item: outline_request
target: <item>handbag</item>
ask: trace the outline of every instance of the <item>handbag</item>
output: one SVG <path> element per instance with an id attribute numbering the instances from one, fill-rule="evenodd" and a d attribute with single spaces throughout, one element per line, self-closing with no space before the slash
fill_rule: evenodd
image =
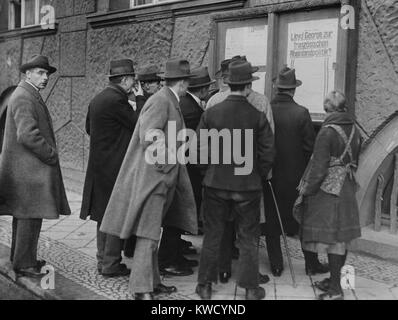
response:
<path id="1" fill-rule="evenodd" d="M 328 125 L 324 127 L 330 127 L 334 129 L 343 139 L 346 145 L 344 151 L 341 156 L 337 158 L 332 156 L 329 165 L 328 172 L 326 176 L 321 185 L 320 189 L 325 192 L 332 195 L 339 196 L 347 175 L 353 165 L 352 161 L 353 155 L 352 157 L 351 143 L 353 139 L 355 131 L 355 127 L 353 126 L 349 139 L 348 140 L 344 130 L 340 126 L 336 125 Z M 350 161 L 348 164 L 344 164 L 343 160 L 347 152 L 350 157 Z"/>

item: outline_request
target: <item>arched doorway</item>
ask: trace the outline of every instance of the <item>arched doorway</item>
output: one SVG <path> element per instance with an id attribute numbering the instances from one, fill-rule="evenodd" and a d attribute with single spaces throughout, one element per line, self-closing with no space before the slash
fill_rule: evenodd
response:
<path id="1" fill-rule="evenodd" d="M 3 141 L 5 126 L 6 116 L 7 106 L 9 98 L 14 90 L 15 90 L 17 86 L 10 86 L 1 93 L 0 98 L 0 151 L 1 153 L 3 142 Z"/>
<path id="2" fill-rule="evenodd" d="M 394 181 L 395 156 L 398 151 L 398 114 L 397 112 L 391 121 L 380 130 L 367 147 L 361 156 L 357 173 L 357 180 L 360 186 L 360 189 L 357 195 L 358 205 L 359 203 L 361 225 L 366 226 L 374 223 L 376 208 L 376 194 L 378 186 L 378 176 L 384 176 L 384 186 L 379 195 L 383 198 L 381 205 L 383 212 L 390 212 L 390 208 L 391 192 Z"/>

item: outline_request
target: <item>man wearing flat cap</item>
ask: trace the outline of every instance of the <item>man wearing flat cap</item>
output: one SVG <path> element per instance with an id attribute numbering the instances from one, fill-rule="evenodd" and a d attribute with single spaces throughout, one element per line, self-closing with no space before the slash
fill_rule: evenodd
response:
<path id="1" fill-rule="evenodd" d="M 315 133 L 308 109 L 297 104 L 294 100 L 295 89 L 302 85 L 301 81 L 296 79 L 295 70 L 285 66 L 274 81 L 276 92 L 275 98 L 271 102 L 275 125 L 275 140 L 276 156 L 273 168 L 273 175 L 271 179 L 285 232 L 289 235 L 294 235 L 298 233 L 298 224 L 293 217 L 292 212 L 294 203 L 298 196 L 297 188 L 313 151 L 315 139 Z M 266 221 L 265 231 L 268 255 L 273 275 L 279 277 L 283 271 L 283 259 L 280 241 L 281 230 L 276 210 L 269 185 L 267 183 L 264 187 L 264 194 Z M 328 268 L 320 263 L 316 253 L 303 251 L 306 265 L 306 274 L 312 274 L 328 272 Z"/>
<path id="2" fill-rule="evenodd" d="M 46 87 L 50 76 L 57 69 L 49 65 L 48 57 L 36 55 L 20 67 L 20 71 L 25 74 L 25 80 L 21 81 L 9 99 L 7 113 L 3 146 L 0 163 L 0 196 L 1 200 L 0 214 L 13 215 L 12 230 L 11 259 L 15 272 L 20 275 L 37 278 L 43 276 L 40 271 L 44 264 L 45 260 L 37 260 L 37 247 L 43 219 L 58 219 L 60 215 L 71 215 L 64 187 L 51 117 L 45 103 L 39 92 Z"/>
<path id="3" fill-rule="evenodd" d="M 189 260 L 184 257 L 183 253 L 196 253 L 195 248 L 190 248 L 192 243 L 181 239 L 181 231 L 173 227 L 164 227 L 159 249 L 159 264 L 161 273 L 173 276 L 186 276 L 194 273 L 191 267 L 196 267 L 199 263 L 195 260 Z M 186 127 L 195 131 L 199 123 L 201 117 L 204 111 L 203 104 L 208 94 L 210 86 L 216 81 L 210 79 L 207 67 L 201 67 L 192 71 L 192 76 L 189 80 L 189 87 L 186 95 L 180 98 L 180 106 Z M 197 211 L 198 221 L 199 223 L 199 213 L 202 197 L 202 175 L 199 169 L 195 166 L 191 164 L 187 164 L 188 173 L 194 193 Z"/>
<path id="4" fill-rule="evenodd" d="M 196 207 L 192 189 L 186 167 L 175 160 L 176 150 L 181 147 L 182 142 L 178 141 L 174 144 L 175 137 L 170 137 L 173 145 L 169 145 L 169 132 L 174 131 L 178 132 L 184 128 L 184 121 L 179 105 L 180 96 L 185 94 L 189 83 L 188 79 L 192 77 L 189 62 L 181 59 L 174 59 L 166 62 L 166 69 L 164 74 L 165 86 L 147 100 L 142 110 L 117 179 L 101 225 L 101 231 L 125 239 L 134 234 L 137 238 L 130 279 L 130 289 L 136 300 L 146 300 L 153 299 L 153 294 L 167 294 L 177 291 L 176 287 L 163 285 L 160 280 L 158 264 L 158 244 L 161 234 L 161 226 L 171 226 L 195 234 L 197 233 Z"/>
<path id="5" fill-rule="evenodd" d="M 80 216 L 84 220 L 88 217 L 97 222 L 97 268 L 99 273 L 106 277 L 125 276 L 129 274 L 126 265 L 121 263 L 121 252 L 123 248 L 123 242 L 119 237 L 104 233 L 99 230 L 106 207 L 132 135 L 138 118 L 138 113 L 133 110 L 129 104 L 128 97 L 135 83 L 135 75 L 133 63 L 130 59 L 110 61 L 109 83 L 105 89 L 95 96 L 89 104 L 86 122 L 86 130 L 90 137 L 90 147 L 88 164 L 83 193 L 82 206 Z"/>
<path id="6" fill-rule="evenodd" d="M 196 292 L 202 299 L 210 299 L 212 294 L 212 283 L 218 281 L 218 262 L 222 238 L 227 224 L 231 220 L 235 221 L 238 238 L 237 244 L 240 253 L 238 265 L 237 285 L 246 289 L 246 299 L 258 300 L 265 298 L 265 290 L 259 286 L 259 272 L 258 249 L 260 230 L 260 203 L 262 192 L 262 182 L 266 180 L 272 165 L 274 157 L 274 140 L 272 131 L 265 114 L 254 107 L 249 103 L 246 97 L 251 87 L 252 82 L 259 78 L 252 75 L 257 69 L 252 67 L 249 62 L 242 60 L 236 60 L 229 65 L 229 73 L 225 81 L 230 87 L 230 95 L 222 102 L 206 110 L 203 115 L 197 129 L 197 136 L 201 137 L 199 133 L 203 129 L 228 131 L 233 138 L 239 131 L 238 140 L 233 140 L 232 144 L 225 145 L 229 139 L 219 139 L 215 146 L 212 139 L 200 139 L 199 146 L 200 153 L 207 151 L 209 158 L 205 176 L 203 180 L 204 192 L 203 202 L 204 236 L 199 268 L 198 281 Z M 235 160 L 233 146 L 240 146 L 239 150 L 246 150 L 246 157 L 251 160 L 252 166 L 248 172 L 237 173 L 242 167 L 242 163 Z M 213 149 L 222 150 L 222 154 L 213 163 L 212 154 Z M 225 163 L 219 163 L 219 159 L 231 159 Z"/>

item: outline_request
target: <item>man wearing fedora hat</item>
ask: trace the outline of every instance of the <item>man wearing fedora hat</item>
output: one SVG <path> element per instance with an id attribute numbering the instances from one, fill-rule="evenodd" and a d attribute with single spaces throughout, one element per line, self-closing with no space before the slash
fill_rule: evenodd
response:
<path id="1" fill-rule="evenodd" d="M 179 105 L 180 96 L 185 94 L 189 84 L 188 80 L 191 76 L 189 61 L 180 59 L 173 59 L 166 62 L 166 69 L 163 76 L 167 85 L 149 98 L 141 111 L 140 117 L 130 143 L 109 201 L 100 230 L 127 240 L 132 234 L 137 236 L 136 246 L 132 264 L 132 273 L 130 279 L 130 289 L 135 298 L 139 300 L 146 300 L 153 299 L 153 294 L 166 294 L 174 292 L 178 289 L 173 286 L 168 287 L 161 283 L 158 265 L 158 243 L 160 239 L 162 226 L 171 226 L 195 234 L 197 234 L 196 206 L 186 166 L 168 159 L 163 163 L 148 161 L 148 154 L 155 148 L 166 155 L 181 148 L 182 142 L 178 141 L 174 147 L 168 144 L 170 127 L 175 128 L 177 133 L 184 128 L 184 121 Z"/>
<path id="2" fill-rule="evenodd" d="M 140 112 L 145 103 L 149 98 L 150 96 L 154 94 L 161 89 L 161 77 L 159 77 L 159 71 L 155 65 L 150 65 L 137 74 L 137 80 L 138 88 L 134 88 L 134 93 L 136 97 L 137 110 Z"/>
<path id="3" fill-rule="evenodd" d="M 294 100 L 295 89 L 302 85 L 301 81 L 296 79 L 295 70 L 284 66 L 274 81 L 276 92 L 275 98 L 271 102 L 275 125 L 275 140 L 276 156 L 273 168 L 273 175 L 271 179 L 285 232 L 289 235 L 294 235 L 298 233 L 298 223 L 293 219 L 292 211 L 294 203 L 298 196 L 297 187 L 304 172 L 312 153 L 315 140 L 315 133 L 308 109 L 297 104 Z M 283 259 L 280 242 L 281 230 L 275 206 L 269 185 L 265 183 L 264 190 L 264 195 L 266 219 L 265 229 L 267 249 L 273 276 L 280 276 L 283 271 Z M 323 273 L 328 272 L 328 268 L 320 263 L 315 253 L 304 251 L 307 274 Z"/>
<path id="4" fill-rule="evenodd" d="M 162 237 L 159 248 L 159 263 L 161 273 L 168 275 L 183 276 L 193 274 L 191 267 L 197 266 L 198 262 L 194 260 L 189 260 L 184 257 L 183 253 L 196 253 L 195 249 L 191 248 L 192 243 L 181 239 L 181 231 L 173 227 L 164 227 Z M 192 71 L 192 76 L 189 80 L 189 87 L 186 95 L 180 98 L 180 106 L 186 127 L 193 130 L 196 130 L 203 112 L 202 102 L 206 99 L 210 87 L 215 81 L 210 79 L 207 67 L 201 67 Z M 201 205 L 202 193 L 202 176 L 200 170 L 195 166 L 191 164 L 187 164 L 188 173 L 194 194 L 198 217 L 199 219 L 199 210 Z"/>
<path id="5" fill-rule="evenodd" d="M 17 274 L 37 278 L 43 276 L 40 271 L 45 262 L 44 260 L 37 260 L 37 247 L 43 219 L 58 219 L 60 215 L 67 215 L 71 213 L 66 196 L 60 167 L 58 154 L 51 116 L 40 94 L 40 90 L 45 88 L 52 73 L 56 72 L 56 68 L 49 65 L 48 57 L 40 55 L 35 55 L 20 67 L 20 71 L 25 74 L 25 79 L 20 82 L 10 98 L 8 104 L 3 145 L 0 166 L 0 197 L 5 202 L 0 205 L 0 214 L 13 215 L 11 254 L 10 259 Z"/>
<path id="6" fill-rule="evenodd" d="M 99 228 L 115 182 L 138 118 L 138 113 L 131 108 L 128 101 L 128 96 L 132 91 L 135 80 L 133 61 L 128 59 L 110 61 L 109 83 L 106 88 L 96 95 L 89 104 L 86 122 L 86 130 L 90 137 L 90 147 L 88 164 L 84 186 L 82 206 L 80 215 L 81 219 L 86 219 L 89 215 L 92 220 L 97 222 L 97 268 L 99 273 L 106 277 L 123 276 L 128 275 L 129 271 L 125 264 L 121 264 L 121 252 L 123 248 L 123 242 L 119 237 L 101 232 Z"/>
<path id="7" fill-rule="evenodd" d="M 219 264 L 219 269 L 220 273 L 219 275 L 221 283 L 226 283 L 231 276 L 232 262 L 233 255 L 238 255 L 238 250 L 234 247 L 234 243 L 236 236 L 233 226 L 233 220 L 227 226 L 224 232 L 224 235 L 221 246 L 221 252 Z M 220 91 L 211 98 L 208 101 L 206 108 L 210 108 L 226 99 L 230 94 L 230 87 L 224 82 L 228 78 L 229 70 L 229 66 L 232 62 L 240 60 L 247 61 L 246 57 L 238 55 L 221 62 L 221 68 L 216 72 L 216 76 L 219 77 Z M 256 109 L 265 114 L 273 132 L 274 132 L 274 123 L 271 105 L 267 97 L 251 89 L 251 84 L 247 97 L 248 102 L 253 105 Z M 260 279 L 263 284 L 269 281 L 268 276 L 260 274 Z M 257 67 L 254 67 L 253 72 L 259 71 Z M 262 208 L 262 217 L 264 217 L 264 211 Z M 273 175 L 270 172 L 269 178 Z"/>
<path id="8" fill-rule="evenodd" d="M 206 110 L 203 115 L 197 129 L 198 137 L 201 129 L 214 130 L 228 130 L 231 134 L 237 131 L 241 132 L 241 140 L 233 141 L 234 146 L 239 145 L 239 150 L 250 150 L 247 156 L 251 158 L 253 163 L 253 169 L 245 175 L 236 175 L 235 170 L 242 166 L 234 160 L 227 163 L 213 164 L 210 155 L 203 182 L 204 190 L 203 206 L 204 236 L 199 268 L 198 281 L 196 292 L 202 299 L 210 299 L 212 294 L 212 282 L 217 282 L 218 278 L 217 272 L 221 241 L 228 221 L 235 220 L 238 239 L 238 246 L 240 253 L 237 280 L 238 285 L 246 289 L 246 299 L 253 299 L 258 300 L 265 297 L 265 290 L 259 286 L 259 275 L 258 246 L 260 231 L 260 203 L 262 191 L 262 180 L 267 179 L 274 157 L 274 144 L 272 131 L 265 114 L 254 107 L 249 103 L 246 97 L 250 90 L 252 81 L 259 79 L 251 74 L 257 70 L 246 61 L 238 60 L 229 64 L 229 74 L 225 81 L 231 89 L 231 94 L 222 102 Z M 226 139 L 219 140 L 216 146 L 209 143 L 208 139 L 204 140 L 199 139 L 199 149 L 203 150 L 216 148 L 223 151 L 222 159 L 229 151 L 232 160 L 233 146 L 225 146 Z M 252 138 L 247 139 L 248 132 L 253 133 Z"/>

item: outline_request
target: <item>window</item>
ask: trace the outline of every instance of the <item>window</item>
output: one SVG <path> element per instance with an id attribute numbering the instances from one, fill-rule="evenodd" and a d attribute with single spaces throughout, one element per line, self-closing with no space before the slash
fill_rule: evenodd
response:
<path id="1" fill-rule="evenodd" d="M 13 29 L 28 27 L 44 24 L 50 23 L 54 23 L 54 9 L 50 10 L 48 6 L 50 6 L 53 8 L 55 0 L 7 0 L 6 7 L 8 4 L 8 29 L 12 30 Z"/>
<path id="2" fill-rule="evenodd" d="M 160 4 L 163 3 L 181 1 L 179 0 L 110 0 L 109 7 L 110 11 L 120 10 L 133 8 L 141 6 L 152 5 Z"/>

